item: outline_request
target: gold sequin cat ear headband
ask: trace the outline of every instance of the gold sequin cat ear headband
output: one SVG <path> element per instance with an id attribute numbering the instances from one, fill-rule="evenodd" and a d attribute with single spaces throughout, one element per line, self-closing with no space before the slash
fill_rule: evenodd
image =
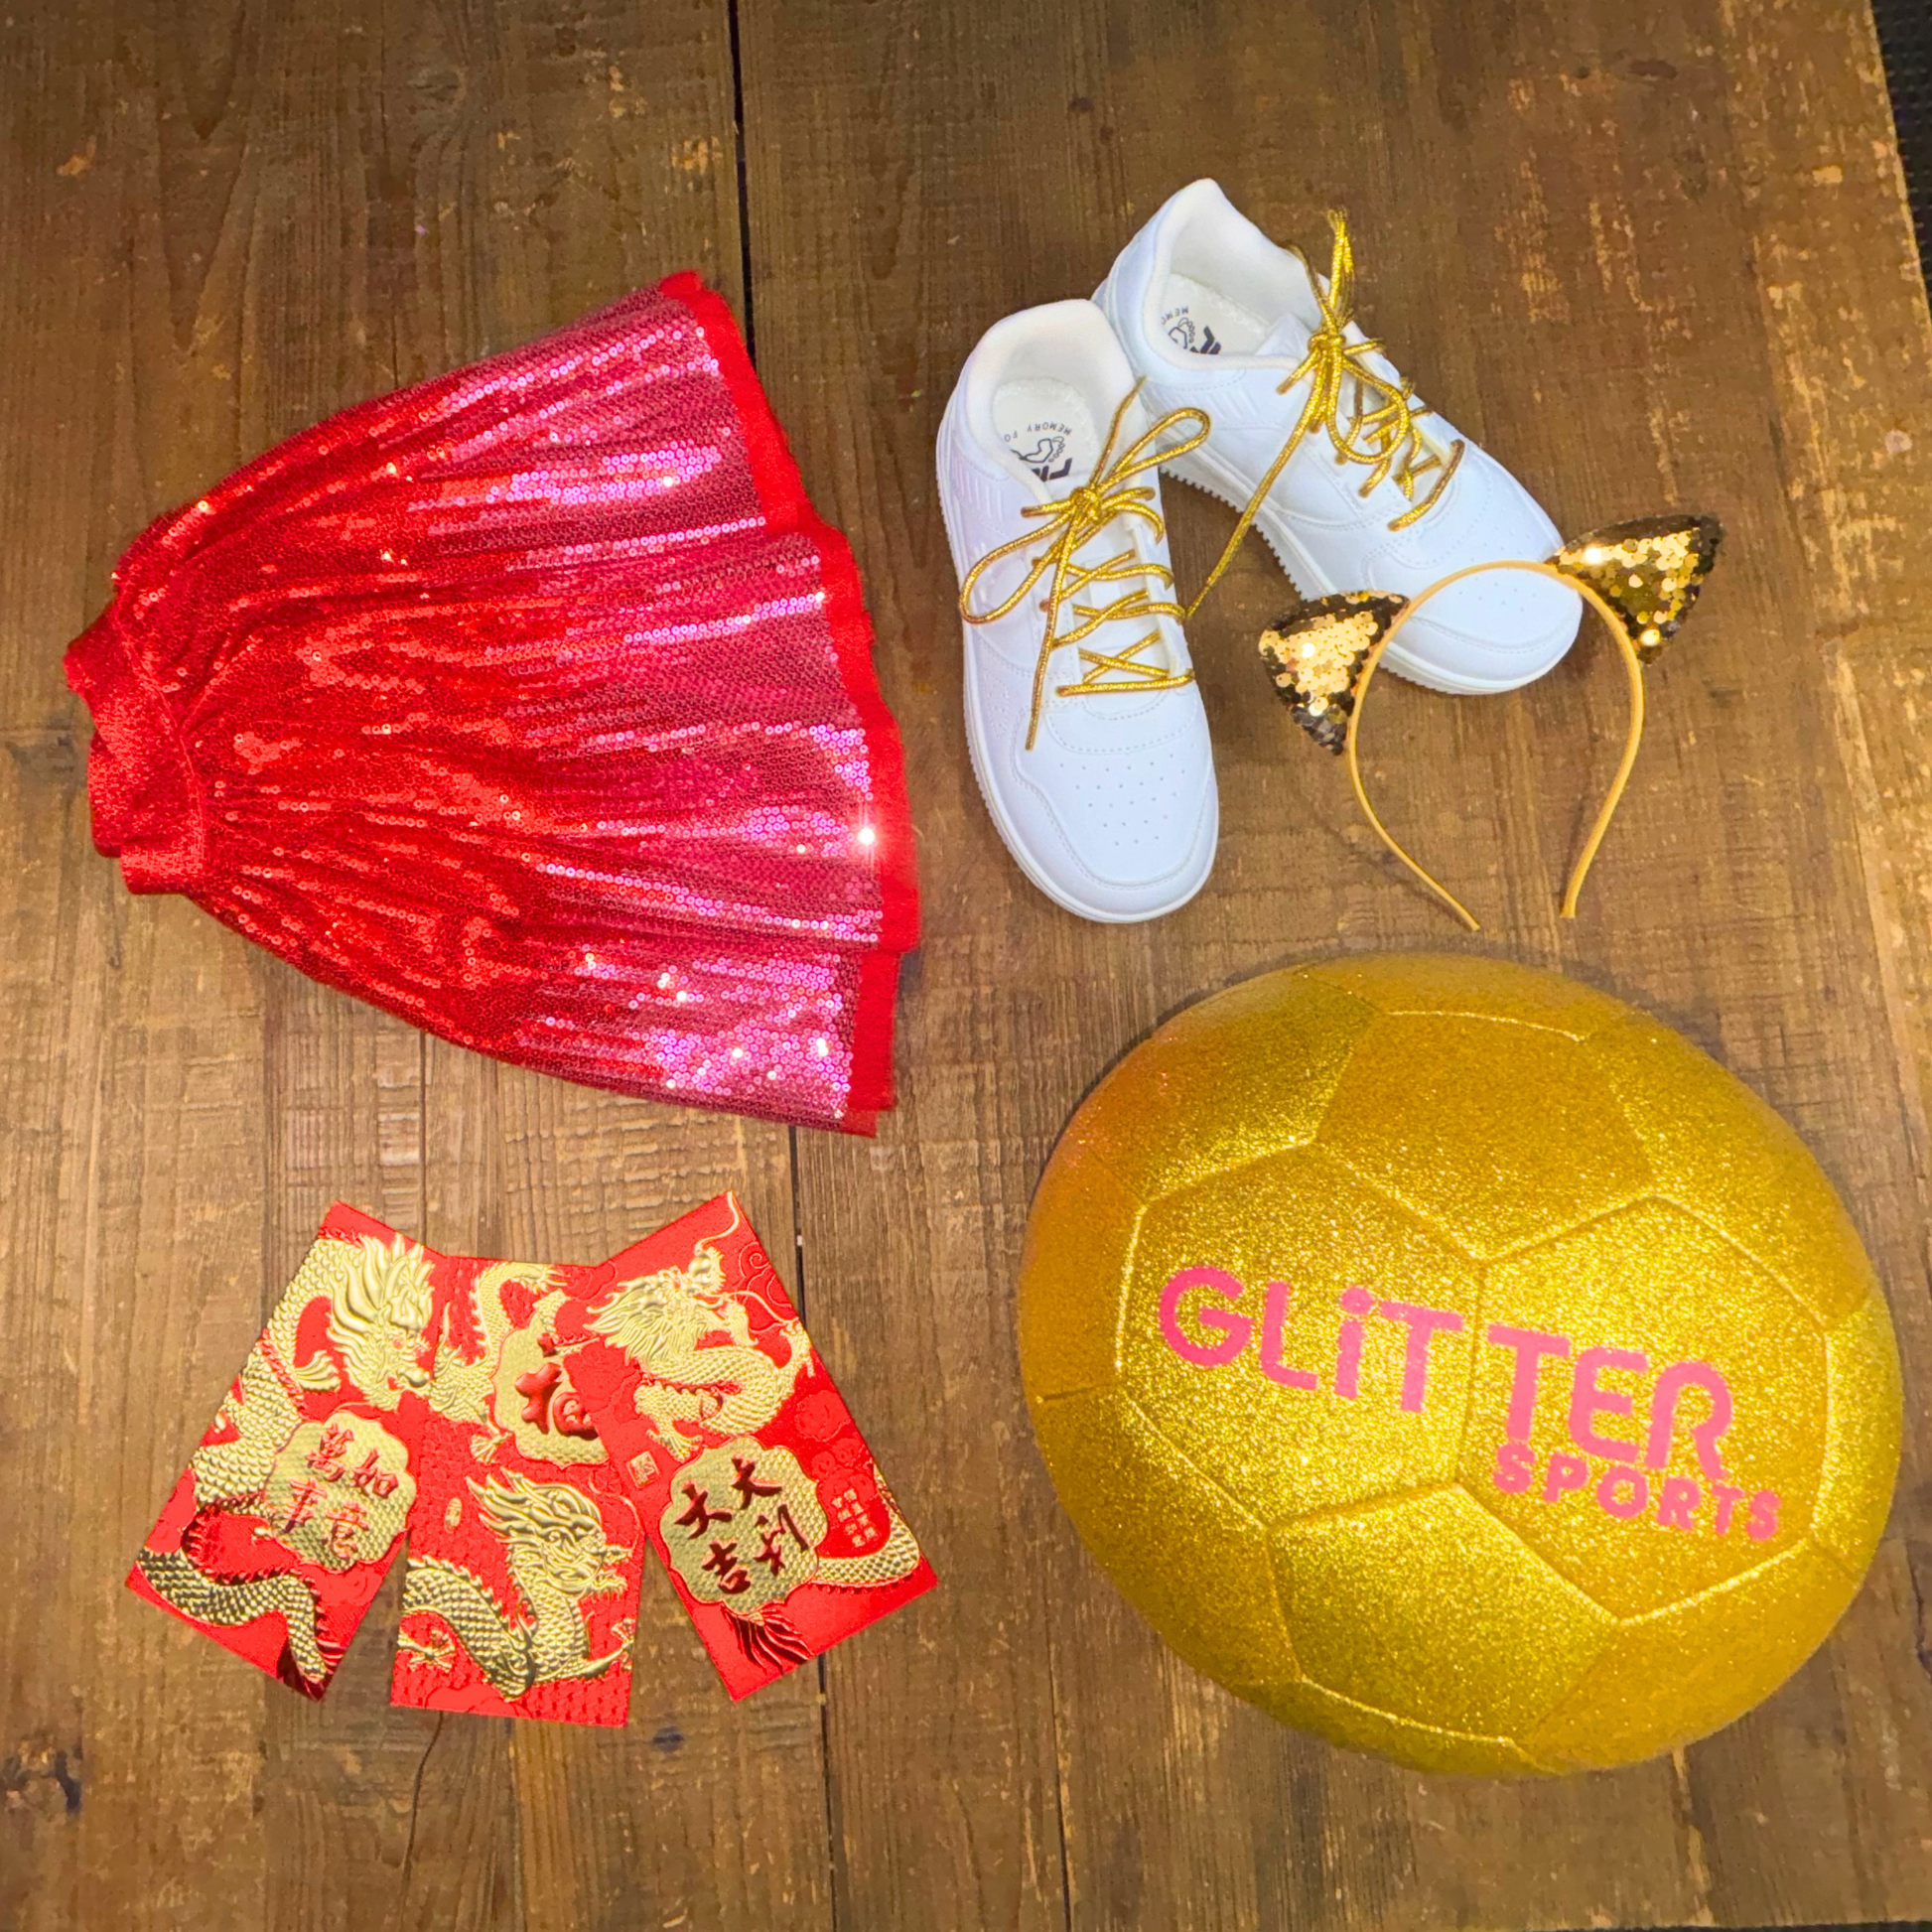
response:
<path id="1" fill-rule="evenodd" d="M 1547 562 L 1507 560 L 1478 564 L 1449 575 L 1412 599 L 1372 592 L 1343 593 L 1313 602 L 1265 630 L 1258 646 L 1280 695 L 1316 743 L 1344 757 L 1357 802 L 1369 823 L 1392 853 L 1474 931 L 1479 923 L 1463 904 L 1414 859 L 1386 830 L 1366 796 L 1356 749 L 1361 709 L 1382 655 L 1406 622 L 1433 598 L 1460 580 L 1491 571 L 1519 571 L 1550 577 L 1578 591 L 1603 619 L 1623 654 L 1631 697 L 1631 715 L 1624 749 L 1614 779 L 1568 882 L 1560 911 L 1573 918 L 1581 889 L 1622 796 L 1641 741 L 1644 716 L 1643 671 L 1679 628 L 1715 563 L 1722 530 L 1716 518 L 1669 515 L 1607 526 L 1566 547 Z"/>

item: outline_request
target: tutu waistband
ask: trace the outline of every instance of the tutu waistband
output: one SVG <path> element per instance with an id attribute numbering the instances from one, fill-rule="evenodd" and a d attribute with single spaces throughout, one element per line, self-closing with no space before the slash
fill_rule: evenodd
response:
<path id="1" fill-rule="evenodd" d="M 207 852 L 206 820 L 199 784 L 168 706 L 120 635 L 115 608 L 111 608 L 72 644 L 64 659 L 68 682 L 86 702 L 95 726 L 88 757 L 88 786 L 95 843 L 102 854 L 118 857 L 130 892 L 192 894 L 204 876 Z"/>

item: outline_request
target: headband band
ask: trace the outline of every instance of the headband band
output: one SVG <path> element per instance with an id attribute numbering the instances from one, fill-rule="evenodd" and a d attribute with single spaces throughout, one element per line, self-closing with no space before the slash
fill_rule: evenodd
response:
<path id="1" fill-rule="evenodd" d="M 1631 698 L 1630 721 L 1618 768 L 1566 887 L 1560 911 L 1573 918 L 1582 887 L 1621 799 L 1640 745 L 1644 719 L 1643 672 L 1680 628 L 1715 563 L 1722 530 L 1709 516 L 1667 515 L 1609 526 L 1572 543 L 1548 561 L 1502 560 L 1472 565 L 1438 581 L 1412 599 L 1378 592 L 1346 592 L 1312 602 L 1265 630 L 1258 646 L 1280 696 L 1314 742 L 1345 759 L 1354 794 L 1367 821 L 1395 857 L 1473 931 L 1480 927 L 1472 913 L 1387 831 L 1368 798 L 1360 770 L 1357 743 L 1362 706 L 1383 655 L 1404 624 L 1437 595 L 1461 580 L 1493 571 L 1520 571 L 1552 578 L 1579 592 L 1604 621 L 1623 655 Z"/>

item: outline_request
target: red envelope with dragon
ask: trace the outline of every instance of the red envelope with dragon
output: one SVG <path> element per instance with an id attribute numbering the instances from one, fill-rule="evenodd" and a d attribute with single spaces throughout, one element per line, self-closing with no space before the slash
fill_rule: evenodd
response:
<path id="1" fill-rule="evenodd" d="M 573 1395 L 596 1430 L 731 1695 L 740 1699 L 925 1591 L 936 1580 L 736 1197 L 728 1192 L 621 1253 L 560 1307 L 552 1322 Z"/>
<path id="2" fill-rule="evenodd" d="M 600 1272 L 441 1255 L 341 1204 L 332 1210 L 136 1561 L 129 1587 L 312 1698 L 321 1698 L 405 1535 L 409 1542 L 392 1696 L 401 1705 L 604 1725 L 625 1722 L 641 1552 L 634 1511 L 588 1424 L 540 1398 L 557 1376 L 543 1332 L 569 1278 L 597 1280 Z"/>

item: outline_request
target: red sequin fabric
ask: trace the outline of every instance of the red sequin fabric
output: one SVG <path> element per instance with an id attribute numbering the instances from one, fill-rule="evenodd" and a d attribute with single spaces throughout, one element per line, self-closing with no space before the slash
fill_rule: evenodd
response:
<path id="1" fill-rule="evenodd" d="M 114 602 L 68 653 L 67 674 L 96 723 L 88 773 L 95 839 L 135 892 L 177 892 L 305 972 L 473 1049 L 590 1085 L 860 1133 L 892 1102 L 892 1023 L 898 959 L 918 937 L 913 853 L 898 739 L 871 668 L 871 634 L 849 546 L 814 514 L 725 304 L 689 273 L 632 296 L 546 340 L 349 410 L 293 438 L 143 533 L 116 569 Z"/>

